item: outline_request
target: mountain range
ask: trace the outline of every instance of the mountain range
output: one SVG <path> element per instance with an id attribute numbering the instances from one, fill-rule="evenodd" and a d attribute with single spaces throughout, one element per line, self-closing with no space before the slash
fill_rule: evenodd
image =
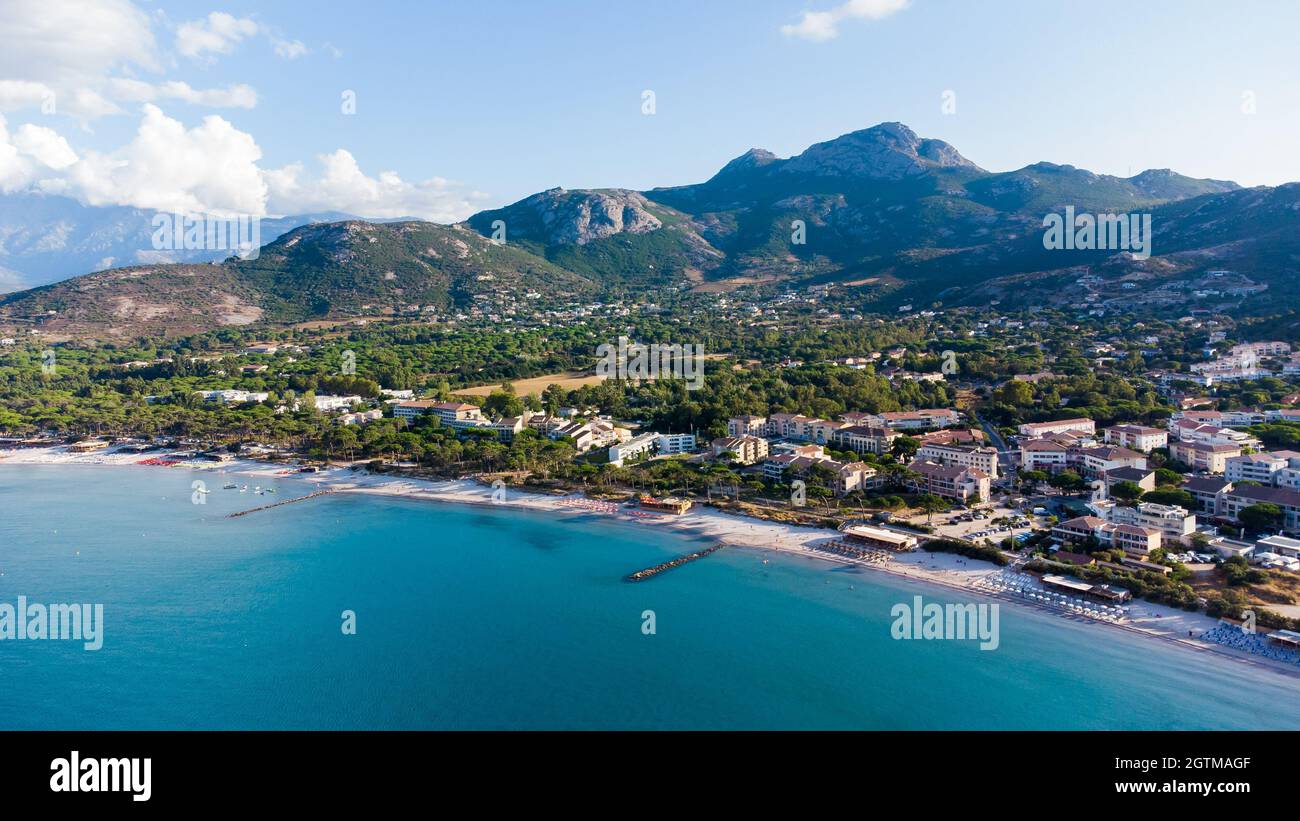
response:
<path id="1" fill-rule="evenodd" d="M 54 282 L 98 270 L 142 263 L 184 263 L 222 261 L 228 255 L 218 251 L 156 251 L 151 249 L 154 211 L 118 206 L 90 207 L 68 197 L 25 192 L 0 196 L 0 293 Z M 270 242 L 292 229 L 307 224 L 357 219 L 355 215 L 339 212 L 324 212 L 263 219 L 260 226 L 263 242 Z"/>
<path id="2" fill-rule="evenodd" d="M 1125 179 L 1044 161 L 1010 172 L 987 172 L 942 140 L 922 138 L 900 123 L 886 123 L 819 143 L 786 160 L 753 148 L 700 184 L 640 191 L 550 189 L 451 226 L 418 221 L 376 222 L 333 215 L 292 216 L 262 230 L 266 244 L 257 260 L 203 264 L 146 264 L 106 270 L 0 297 L 0 323 L 22 319 L 75 335 L 120 336 L 159 331 L 190 332 L 223 325 L 420 311 L 457 311 L 507 296 L 563 301 L 602 298 L 661 286 L 712 292 L 825 284 L 883 310 L 914 303 L 1024 305 L 1085 302 L 1130 307 L 1139 295 L 1214 308 L 1221 297 L 1243 302 L 1290 300 L 1300 247 L 1300 184 L 1246 189 L 1227 181 L 1190 178 L 1168 170 L 1149 170 Z M 0 266 L 15 257 L 49 260 L 47 270 L 71 271 L 99 253 L 112 258 L 130 227 L 144 212 L 101 214 L 53 230 L 37 208 L 11 209 L 0 200 Z M 1151 258 L 1112 250 L 1048 250 L 1043 243 L 1043 217 L 1070 207 L 1081 213 L 1148 213 L 1154 229 Z M 1212 275 L 1223 288 L 1205 286 Z"/>

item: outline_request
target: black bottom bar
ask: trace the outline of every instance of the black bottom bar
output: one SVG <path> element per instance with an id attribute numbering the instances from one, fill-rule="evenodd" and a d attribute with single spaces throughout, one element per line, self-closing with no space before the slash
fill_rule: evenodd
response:
<path id="1" fill-rule="evenodd" d="M 562 789 L 576 805 L 616 791 L 642 808 L 681 809 L 682 790 L 723 790 L 741 804 L 783 796 L 804 797 L 847 789 L 911 797 L 919 811 L 932 799 L 935 810 L 963 794 L 972 802 L 1056 802 L 1107 801 L 1121 807 L 1197 800 L 1205 807 L 1236 809 L 1263 800 L 1275 805 L 1293 795 L 1297 733 L 931 733 L 242 733 L 26 733 L 4 733 L 0 769 L 4 800 L 67 808 L 256 807 L 262 803 L 337 806 L 383 806 L 394 800 L 454 800 L 457 795 L 491 803 L 536 800 Z M 77 791 L 70 785 L 74 754 L 79 775 Z"/>

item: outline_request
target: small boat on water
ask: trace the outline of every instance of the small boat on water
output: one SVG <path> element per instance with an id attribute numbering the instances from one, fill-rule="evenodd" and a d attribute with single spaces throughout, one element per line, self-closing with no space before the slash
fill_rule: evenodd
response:
<path id="1" fill-rule="evenodd" d="M 223 489 L 235 489 L 239 486 L 235 483 L 228 483 L 223 486 Z"/>
<path id="2" fill-rule="evenodd" d="M 241 488 L 240 489 L 239 493 L 244 493 L 248 491 L 248 487 L 249 486 L 245 485 Z"/>

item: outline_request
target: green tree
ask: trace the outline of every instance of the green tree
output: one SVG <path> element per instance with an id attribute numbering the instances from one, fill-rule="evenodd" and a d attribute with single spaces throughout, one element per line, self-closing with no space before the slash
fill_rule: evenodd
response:
<path id="1" fill-rule="evenodd" d="M 898 436 L 894 441 L 891 447 L 891 453 L 897 458 L 901 460 L 907 460 L 912 458 L 916 453 L 921 443 L 915 438 L 908 436 Z"/>
<path id="2" fill-rule="evenodd" d="M 1196 504 L 1195 499 L 1190 492 L 1180 489 L 1164 488 L 1148 492 L 1142 495 L 1141 501 L 1165 505 L 1173 505 L 1182 507 L 1189 510 L 1195 509 Z"/>
<path id="3" fill-rule="evenodd" d="M 1283 521 L 1283 511 L 1278 505 L 1270 503 L 1257 503 L 1242 509 L 1237 516 L 1242 525 L 1252 532 L 1261 532 L 1281 528 Z"/>
<path id="4" fill-rule="evenodd" d="M 1134 502 L 1143 496 L 1144 490 L 1137 484 L 1131 481 L 1120 481 L 1111 486 L 1110 490 L 1110 494 L 1113 498 L 1129 503 Z"/>
<path id="5" fill-rule="evenodd" d="M 934 513 L 948 510 L 950 506 L 948 502 L 943 498 L 934 494 L 923 494 L 916 499 L 915 506 L 927 513 L 927 523 L 932 522 Z"/>

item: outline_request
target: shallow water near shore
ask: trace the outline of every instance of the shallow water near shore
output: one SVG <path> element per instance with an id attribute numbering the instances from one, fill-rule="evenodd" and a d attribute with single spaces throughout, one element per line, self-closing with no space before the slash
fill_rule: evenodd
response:
<path id="1" fill-rule="evenodd" d="M 627 574 L 697 549 L 705 542 L 642 524 L 356 494 L 335 494 L 231 520 L 225 514 L 309 493 L 306 481 L 230 478 L 251 492 L 222 490 L 223 476 L 178 468 L 0 465 L 0 602 L 103 603 L 104 648 L 90 653 L 72 641 L 0 641 L 0 727 L 10 729 L 591 728 L 1102 729 L 1299 728 L 1298 678 L 1022 607 L 1001 606 L 999 649 L 982 652 L 975 641 L 901 641 L 890 638 L 891 607 L 920 595 L 933 602 L 965 601 L 963 593 L 858 568 L 750 549 L 728 548 L 644 582 L 623 582 Z M 192 504 L 191 481 L 205 481 L 207 504 Z M 340 630 L 345 609 L 356 612 L 356 636 Z M 656 634 L 641 632 L 646 610 L 654 612 Z M 276 495 L 256 496 L 251 487 L 276 485 Z"/>

